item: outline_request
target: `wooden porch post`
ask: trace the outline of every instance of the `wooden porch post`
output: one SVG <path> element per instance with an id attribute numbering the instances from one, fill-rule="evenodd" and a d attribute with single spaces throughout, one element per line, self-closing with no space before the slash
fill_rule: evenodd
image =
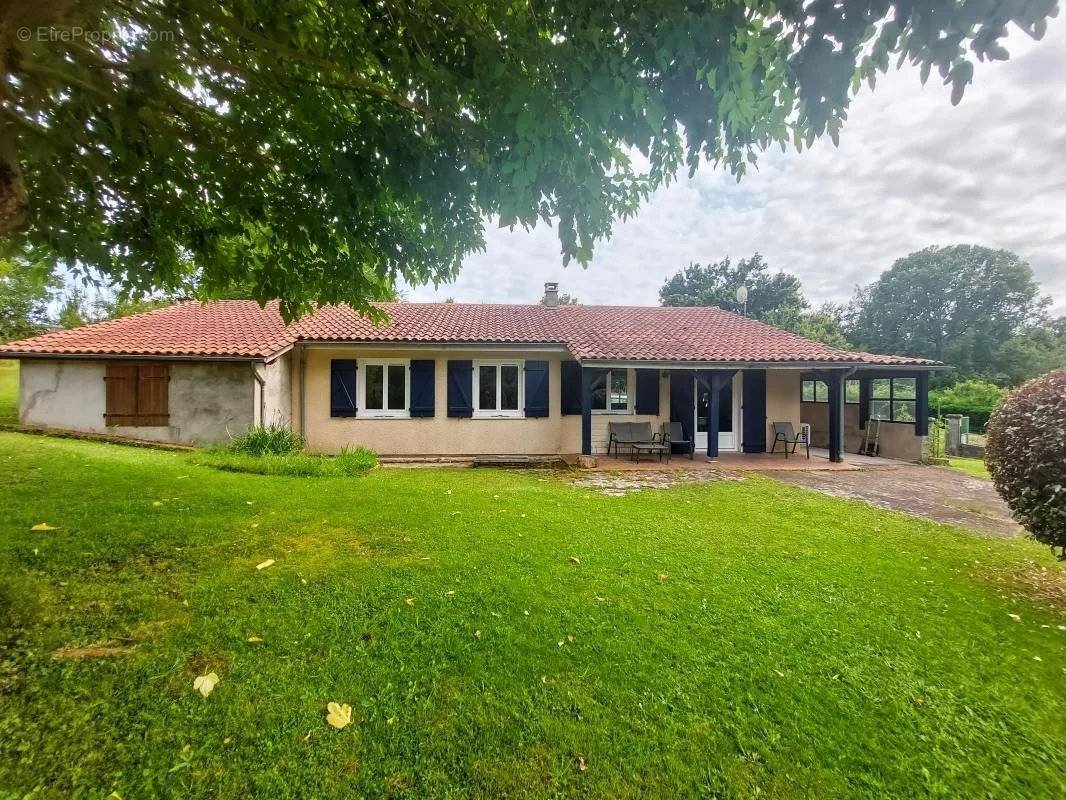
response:
<path id="1" fill-rule="evenodd" d="M 928 390 L 928 381 L 929 375 L 928 371 L 917 372 L 915 383 L 916 389 L 915 436 L 927 436 L 929 432 L 928 422 L 929 418 Z"/>
<path id="2" fill-rule="evenodd" d="M 839 463 L 843 462 L 844 444 L 844 399 L 845 373 L 841 371 L 833 371 L 826 374 L 826 381 L 828 386 L 829 416 L 829 457 L 831 462 Z"/>
<path id="3" fill-rule="evenodd" d="M 732 379 L 737 370 L 710 370 L 708 371 L 701 371 L 697 374 L 708 384 L 710 392 L 708 408 L 707 455 L 707 460 L 717 460 L 719 453 L 718 439 L 719 435 L 720 395 L 722 390 Z M 734 419 L 734 432 L 737 432 L 737 421 Z"/>
<path id="4" fill-rule="evenodd" d="M 589 368 L 581 367 L 581 426 L 582 454 L 588 456 L 592 455 L 591 403 L 593 375 Z"/>
<path id="5" fill-rule="evenodd" d="M 859 405 L 858 411 L 859 413 L 859 428 L 863 430 L 866 428 L 870 412 L 871 388 L 871 379 L 860 372 L 859 377 L 860 386 Z"/>
<path id="6" fill-rule="evenodd" d="M 700 373 L 708 385 L 710 394 L 708 408 L 706 456 L 708 460 L 717 460 L 719 453 L 719 448 L 718 444 L 719 434 L 720 396 L 719 384 L 716 379 L 717 373 L 712 371 Z"/>

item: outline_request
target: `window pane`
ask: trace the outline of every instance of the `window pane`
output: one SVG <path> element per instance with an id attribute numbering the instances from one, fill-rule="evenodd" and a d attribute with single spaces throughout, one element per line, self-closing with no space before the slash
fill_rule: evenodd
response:
<path id="1" fill-rule="evenodd" d="M 822 381 L 817 381 L 815 388 L 815 396 L 816 402 L 824 403 L 828 403 L 828 385 Z"/>
<path id="2" fill-rule="evenodd" d="M 893 421 L 904 422 L 913 422 L 915 419 L 915 401 L 905 401 L 901 402 L 897 401 L 892 403 Z"/>
<path id="3" fill-rule="evenodd" d="M 860 386 L 858 380 L 847 380 L 845 387 L 845 403 L 856 404 L 860 402 Z"/>
<path id="4" fill-rule="evenodd" d="M 891 379 L 876 379 L 871 382 L 871 397 L 875 399 L 890 399 L 890 390 Z"/>
<path id="5" fill-rule="evenodd" d="M 518 395 L 519 397 L 518 384 L 519 379 L 518 372 L 518 367 L 515 365 L 505 365 L 500 367 L 501 385 L 500 393 L 501 397 L 500 410 L 517 410 L 519 406 Z"/>
<path id="6" fill-rule="evenodd" d="M 403 365 L 388 365 L 388 408 L 391 410 L 403 410 L 407 408 L 406 387 L 406 367 Z"/>
<path id="7" fill-rule="evenodd" d="M 611 388 L 610 398 L 611 406 L 611 410 L 617 410 L 624 411 L 628 409 L 628 370 L 613 370 L 610 372 Z"/>
<path id="8" fill-rule="evenodd" d="M 486 365 L 481 365 L 479 369 L 479 410 L 497 410 L 496 391 L 496 378 L 497 370 L 496 366 Z"/>
<path id="9" fill-rule="evenodd" d="M 870 404 L 870 418 L 886 420 L 890 419 L 890 402 L 886 400 L 873 400 Z"/>
<path id="10" fill-rule="evenodd" d="M 815 397 L 814 382 L 804 380 L 801 385 L 801 402 L 815 402 Z"/>
<path id="11" fill-rule="evenodd" d="M 604 373 L 604 379 L 594 382 L 591 392 L 591 408 L 597 410 L 607 410 L 607 398 L 606 379 L 607 373 Z"/>
<path id="12" fill-rule="evenodd" d="M 916 383 L 914 378 L 897 378 L 892 379 L 893 385 L 893 394 L 895 399 L 914 399 L 916 396 Z"/>
<path id="13" fill-rule="evenodd" d="M 366 368 L 365 403 L 365 408 L 372 410 L 383 410 L 384 370 L 383 365 L 377 364 L 368 364 Z"/>

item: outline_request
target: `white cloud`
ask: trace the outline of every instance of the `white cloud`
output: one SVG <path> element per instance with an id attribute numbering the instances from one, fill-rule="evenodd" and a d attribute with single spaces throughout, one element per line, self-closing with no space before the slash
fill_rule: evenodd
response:
<path id="1" fill-rule="evenodd" d="M 856 284 L 870 283 L 898 257 L 931 244 L 975 243 L 1011 249 L 1029 261 L 1058 313 L 1066 313 L 1066 92 L 1060 77 L 1066 73 L 1066 21 L 1054 20 L 1044 41 L 1034 42 L 1016 31 L 1009 43 L 1013 57 L 1006 63 L 980 64 L 960 106 L 949 105 L 949 90 L 933 75 L 924 88 L 910 66 L 881 77 L 874 92 L 864 89 L 852 104 L 839 149 L 826 139 L 804 154 L 769 152 L 739 185 L 727 174 L 710 168 L 659 191 L 634 219 L 617 226 L 612 241 L 600 244 L 590 268 L 562 267 L 555 231 L 542 225 L 531 232 L 488 229 L 486 252 L 470 257 L 455 284 L 413 290 L 410 298 L 533 303 L 540 295 L 544 281 L 555 280 L 586 303 L 655 304 L 662 280 L 689 263 L 763 252 L 772 267 L 796 273 L 813 303 L 847 300 Z"/>

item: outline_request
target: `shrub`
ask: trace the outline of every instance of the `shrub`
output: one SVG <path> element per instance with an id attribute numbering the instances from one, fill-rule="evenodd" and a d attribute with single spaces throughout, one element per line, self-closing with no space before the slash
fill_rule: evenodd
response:
<path id="1" fill-rule="evenodd" d="M 984 430 L 990 416 L 1000 404 L 1008 391 L 994 384 L 979 380 L 966 380 L 930 393 L 930 405 L 937 414 L 959 414 L 970 418 L 971 430 Z"/>
<path id="2" fill-rule="evenodd" d="M 268 426 L 256 426 L 245 433 L 232 438 L 226 449 L 232 452 L 254 456 L 277 455 L 287 455 L 297 453 L 303 450 L 305 443 L 303 437 L 286 426 L 278 423 L 274 423 Z"/>
<path id="3" fill-rule="evenodd" d="M 997 490 L 1009 505 L 1016 519 L 1039 541 L 1059 550 L 1059 558 L 1066 560 L 1066 432 L 1066 370 L 1058 370 L 1024 384 L 1010 393 L 989 422 L 985 459 Z"/>

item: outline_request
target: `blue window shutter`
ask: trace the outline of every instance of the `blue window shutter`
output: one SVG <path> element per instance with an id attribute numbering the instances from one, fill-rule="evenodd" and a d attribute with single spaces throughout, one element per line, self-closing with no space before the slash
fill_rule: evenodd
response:
<path id="1" fill-rule="evenodd" d="M 742 370 L 742 391 L 743 413 L 742 444 L 744 453 L 758 453 L 766 451 L 768 422 L 766 415 L 766 370 L 749 370 Z"/>
<path id="2" fill-rule="evenodd" d="M 331 409 L 330 413 L 331 417 L 347 418 L 356 416 L 356 376 L 357 364 L 356 360 L 332 359 L 331 364 Z"/>
<path id="3" fill-rule="evenodd" d="M 433 417 L 435 413 L 435 360 L 411 360 L 410 365 L 410 416 L 416 418 L 424 418 Z"/>
<path id="4" fill-rule="evenodd" d="M 655 369 L 636 369 L 635 413 L 640 414 L 659 415 L 659 371 Z"/>
<path id="5" fill-rule="evenodd" d="M 561 414 L 566 415 L 581 415 L 581 367 L 577 361 L 564 361 L 561 365 Z"/>
<path id="6" fill-rule="evenodd" d="M 472 378 L 473 368 L 471 360 L 448 360 L 447 365 L 447 400 L 448 404 L 447 415 L 451 417 L 472 417 L 473 410 L 472 401 Z"/>
<path id="7" fill-rule="evenodd" d="M 525 361 L 525 416 L 534 418 L 545 417 L 549 416 L 549 366 L 547 361 Z"/>

